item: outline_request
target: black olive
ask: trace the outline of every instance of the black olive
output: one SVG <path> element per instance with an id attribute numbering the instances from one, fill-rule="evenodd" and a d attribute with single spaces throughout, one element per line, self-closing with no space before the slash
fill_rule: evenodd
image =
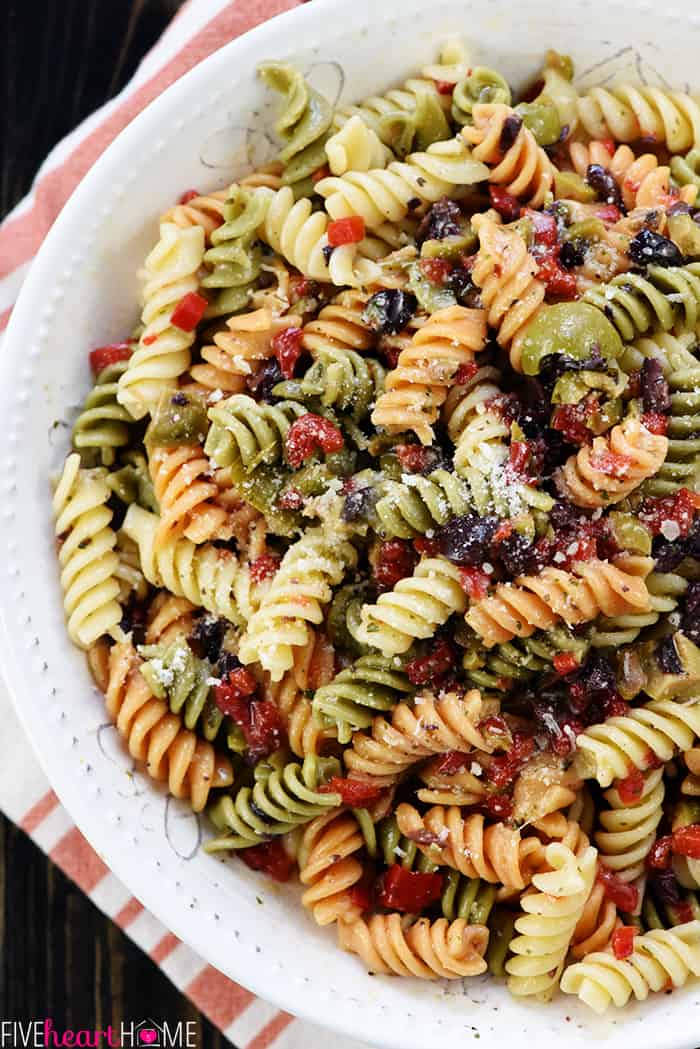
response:
<path id="1" fill-rule="evenodd" d="M 518 533 L 514 532 L 498 545 L 498 556 L 509 575 L 514 576 L 524 575 L 538 567 L 535 563 L 535 551 L 533 543 Z"/>
<path id="2" fill-rule="evenodd" d="M 413 294 L 397 289 L 388 289 L 377 292 L 369 298 L 362 315 L 364 321 L 376 332 L 380 334 L 397 334 L 405 328 L 417 309 L 417 299 Z"/>
<path id="3" fill-rule="evenodd" d="M 640 380 L 644 412 L 663 413 L 668 411 L 671 407 L 671 401 L 668 384 L 664 377 L 661 363 L 657 359 L 649 358 L 644 361 L 641 371 Z"/>
<path id="4" fill-rule="evenodd" d="M 214 664 L 219 657 L 221 646 L 226 628 L 226 622 L 222 619 L 206 613 L 195 623 L 192 631 L 191 639 L 198 644 L 202 657 L 208 659 Z"/>
<path id="5" fill-rule="evenodd" d="M 183 392 L 179 392 L 174 394 L 171 398 L 171 404 L 178 406 L 186 406 L 189 402 L 187 396 Z"/>
<path id="6" fill-rule="evenodd" d="M 335 247 L 328 244 L 323 246 L 322 251 L 323 256 L 326 263 L 328 264 L 335 249 Z"/>
<path id="7" fill-rule="evenodd" d="M 613 175 L 601 165 L 593 164 L 588 166 L 586 177 L 586 181 L 596 192 L 601 200 L 607 204 L 616 205 L 621 211 L 625 210 L 620 189 Z"/>
<path id="8" fill-rule="evenodd" d="M 629 247 L 629 255 L 633 262 L 639 266 L 644 267 L 652 264 L 664 267 L 679 266 L 683 265 L 684 257 L 675 243 L 669 239 L 651 230 L 644 228 L 631 240 Z"/>
<path id="9" fill-rule="evenodd" d="M 427 240 L 441 240 L 449 236 L 455 236 L 461 234 L 461 227 L 460 223 L 461 213 L 459 206 L 448 197 L 443 197 L 432 205 L 421 222 L 416 235 L 416 243 L 420 245 Z"/>
<path id="10" fill-rule="evenodd" d="M 518 115 L 512 114 L 504 120 L 499 141 L 499 147 L 502 152 L 506 152 L 515 142 L 522 126 L 523 121 Z"/>
<path id="11" fill-rule="evenodd" d="M 220 678 L 224 679 L 233 671 L 241 668 L 242 664 L 236 655 L 229 652 L 224 652 L 220 657 L 217 666 L 217 674 Z"/>
<path id="12" fill-rule="evenodd" d="M 246 386 L 250 392 L 256 394 L 259 399 L 267 403 L 272 403 L 275 399 L 272 393 L 274 386 L 284 379 L 277 359 L 273 357 L 268 359 L 263 368 L 246 378 Z"/>
<path id="13" fill-rule="evenodd" d="M 667 674 L 678 674 L 682 673 L 683 667 L 675 643 L 673 636 L 668 636 L 659 643 L 656 648 L 656 656 L 662 671 Z"/>
<path id="14" fill-rule="evenodd" d="M 351 491 L 346 495 L 343 506 L 342 515 L 343 520 L 348 522 L 355 521 L 360 519 L 367 520 L 377 500 L 377 492 L 372 486 L 364 486 Z"/>
<path id="15" fill-rule="evenodd" d="M 499 524 L 499 519 L 492 515 L 481 517 L 471 514 L 453 518 L 436 532 L 436 539 L 441 553 L 455 563 L 476 566 L 488 561 L 490 556 L 490 545 Z"/>
<path id="16" fill-rule="evenodd" d="M 686 593 L 685 602 L 685 609 L 681 624 L 681 628 L 684 634 L 692 641 L 697 644 L 700 640 L 700 583 L 695 582 L 690 584 Z"/>
<path id="17" fill-rule="evenodd" d="M 566 241 L 561 247 L 559 258 L 561 265 L 566 269 L 570 269 L 584 264 L 586 253 L 586 241 L 580 238 L 574 240 Z"/>
<path id="18" fill-rule="evenodd" d="M 481 305 L 481 291 L 474 283 L 470 271 L 460 266 L 453 268 L 447 278 L 446 287 L 454 293 L 457 298 L 459 303 L 471 308 L 479 308 Z"/>

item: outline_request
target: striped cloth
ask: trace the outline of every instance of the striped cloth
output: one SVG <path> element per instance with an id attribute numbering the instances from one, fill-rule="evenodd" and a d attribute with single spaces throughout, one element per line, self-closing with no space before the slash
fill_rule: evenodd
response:
<path id="1" fill-rule="evenodd" d="M 0 682 L 0 722 L 3 726 L 4 756 L 0 766 L 0 807 L 118 926 L 156 962 L 176 986 L 240 1049 L 319 1049 L 331 1040 L 335 1049 L 364 1049 L 359 1043 L 331 1035 L 268 1004 L 211 967 L 156 920 L 113 875 L 76 828 L 46 781 Z M 13 210 L 0 227 L 0 339 L 32 259 L 55 218 L 78 182 L 116 135 L 160 92 L 220 46 L 268 18 L 297 6 L 300 0 L 188 0 L 120 95 L 97 111 L 53 149 L 40 169 L 29 195 Z"/>

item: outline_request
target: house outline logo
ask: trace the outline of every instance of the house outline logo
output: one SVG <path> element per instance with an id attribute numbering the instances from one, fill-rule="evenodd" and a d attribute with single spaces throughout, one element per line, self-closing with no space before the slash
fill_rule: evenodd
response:
<path id="1" fill-rule="evenodd" d="M 133 1046 L 139 1049 L 164 1049 L 164 1034 L 162 1025 L 155 1022 L 152 1018 L 148 1018 L 134 1025 L 133 1034 Z"/>

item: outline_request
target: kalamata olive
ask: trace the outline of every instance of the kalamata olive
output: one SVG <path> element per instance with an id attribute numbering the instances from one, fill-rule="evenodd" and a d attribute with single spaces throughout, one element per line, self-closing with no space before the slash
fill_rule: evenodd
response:
<path id="1" fill-rule="evenodd" d="M 625 210 L 620 189 L 613 175 L 601 165 L 591 164 L 587 168 L 586 181 L 596 191 L 600 199 L 607 204 L 614 205 L 622 211 Z"/>
<path id="2" fill-rule="evenodd" d="M 536 558 L 535 544 L 519 533 L 514 532 L 498 545 L 498 554 L 501 561 L 508 574 L 515 577 L 526 574 L 537 569 Z"/>
<path id="3" fill-rule="evenodd" d="M 503 124 L 499 141 L 499 147 L 502 152 L 505 152 L 512 147 L 516 140 L 523 123 L 522 118 L 513 113 L 505 119 Z"/>
<path id="4" fill-rule="evenodd" d="M 660 361 L 654 358 L 646 358 L 643 364 L 640 375 L 640 381 L 644 411 L 652 413 L 663 413 L 668 411 L 671 406 L 668 383 L 664 377 Z"/>
<path id="5" fill-rule="evenodd" d="M 562 267 L 566 269 L 570 269 L 584 264 L 586 255 L 586 242 L 580 239 L 566 241 L 562 244 L 559 256 L 559 261 Z"/>
<path id="6" fill-rule="evenodd" d="M 252 393 L 256 394 L 259 399 L 270 404 L 274 399 L 272 392 L 273 388 L 284 378 L 276 357 L 270 357 L 260 370 L 246 378 L 246 387 Z"/>
<path id="7" fill-rule="evenodd" d="M 674 636 L 670 635 L 660 641 L 656 648 L 656 656 L 660 667 L 663 672 L 667 674 L 680 674 L 683 669 L 682 663 L 675 645 Z"/>
<path id="8" fill-rule="evenodd" d="M 388 334 L 397 334 L 405 328 L 416 311 L 417 305 L 417 298 L 411 293 L 396 289 L 387 289 L 375 293 L 369 298 L 362 315 L 364 321 L 376 332 L 383 335 Z"/>
<path id="9" fill-rule="evenodd" d="M 441 240 L 446 237 L 459 235 L 462 229 L 460 221 L 461 217 L 461 212 L 458 204 L 447 197 L 443 197 L 432 205 L 421 222 L 416 235 L 416 243 L 420 245 L 427 240 Z"/>
<path id="10" fill-rule="evenodd" d="M 361 519 L 367 520 L 377 500 L 377 492 L 372 486 L 364 486 L 350 491 L 345 497 L 342 513 L 342 519 L 348 522 Z"/>
<path id="11" fill-rule="evenodd" d="M 190 638 L 198 645 L 201 656 L 215 663 L 219 657 L 226 626 L 226 622 L 222 619 L 207 613 L 195 622 Z"/>
<path id="12" fill-rule="evenodd" d="M 498 518 L 492 515 L 482 517 L 472 514 L 468 514 L 454 518 L 438 530 L 435 537 L 441 553 L 455 563 L 477 566 L 489 560 L 491 542 L 499 524 Z"/>
<path id="13" fill-rule="evenodd" d="M 639 266 L 644 267 L 652 264 L 664 267 L 679 266 L 683 264 L 683 256 L 676 244 L 664 236 L 644 227 L 631 241 L 629 247 L 629 255 L 633 262 Z"/>

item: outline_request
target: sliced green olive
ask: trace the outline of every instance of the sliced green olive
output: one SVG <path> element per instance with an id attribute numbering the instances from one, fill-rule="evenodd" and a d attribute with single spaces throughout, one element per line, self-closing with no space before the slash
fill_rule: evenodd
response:
<path id="1" fill-rule="evenodd" d="M 439 240 L 433 239 L 425 241 L 421 248 L 421 258 L 442 258 L 450 260 L 457 259 L 462 255 L 469 255 L 476 251 L 478 244 L 478 237 L 469 227 L 463 234 L 448 236 Z"/>
<path id="2" fill-rule="evenodd" d="M 604 223 L 599 219 L 591 217 L 572 224 L 566 231 L 566 240 L 575 240 L 579 239 L 583 240 L 594 241 L 600 240 L 605 234 L 606 230 Z"/>
<path id="3" fill-rule="evenodd" d="M 540 100 L 529 103 L 520 103 L 515 108 L 515 112 L 520 115 L 525 125 L 533 134 L 539 146 L 550 146 L 557 142 L 561 135 L 562 127 L 559 115 L 555 106 L 551 103 Z"/>
<path id="4" fill-rule="evenodd" d="M 145 444 L 150 445 L 172 446 L 203 441 L 207 433 L 209 425 L 205 400 L 196 394 L 186 394 L 182 392 L 169 392 L 161 397 L 145 436 Z"/>
<path id="5" fill-rule="evenodd" d="M 622 549 L 647 557 L 651 553 L 652 543 L 652 538 L 649 530 L 634 514 L 617 511 L 611 511 L 608 518 L 616 544 Z"/>
<path id="6" fill-rule="evenodd" d="M 457 301 L 455 295 L 449 288 L 432 283 L 427 277 L 418 263 L 413 263 L 408 269 L 409 277 L 408 288 L 415 296 L 420 306 L 427 312 L 431 314 L 440 309 L 455 305 Z"/>
<path id="7" fill-rule="evenodd" d="M 555 199 L 564 198 L 583 203 L 590 203 L 596 201 L 596 192 L 575 172 L 557 171 L 555 175 Z"/>
<path id="8" fill-rule="evenodd" d="M 683 254 L 690 257 L 700 256 L 700 228 L 690 214 L 684 214 L 668 215 L 668 232 L 670 237 L 677 245 Z"/>
<path id="9" fill-rule="evenodd" d="M 561 353 L 579 360 L 586 360 L 596 348 L 607 359 L 614 359 L 622 354 L 623 346 L 620 336 L 615 328 L 602 312 L 590 304 L 579 302 L 557 304 L 543 308 L 526 329 L 521 346 L 523 372 L 528 375 L 537 375 L 544 358 L 552 354 Z"/>

